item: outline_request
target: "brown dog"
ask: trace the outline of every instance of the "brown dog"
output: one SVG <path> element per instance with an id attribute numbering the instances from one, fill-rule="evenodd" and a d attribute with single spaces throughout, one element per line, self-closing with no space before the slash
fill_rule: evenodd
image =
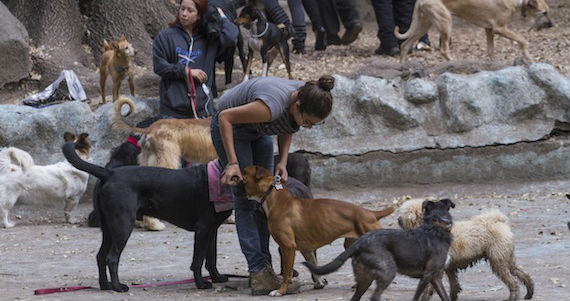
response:
<path id="1" fill-rule="evenodd" d="M 243 172 L 243 181 L 239 182 L 237 194 L 256 200 L 262 204 L 268 220 L 268 225 L 270 233 L 281 249 L 283 265 L 283 281 L 279 289 L 271 292 L 270 296 L 279 296 L 285 294 L 292 278 L 295 250 L 299 250 L 307 261 L 318 264 L 313 252 L 320 247 L 331 243 L 338 238 L 345 237 L 345 248 L 349 239 L 356 239 L 368 231 L 381 228 L 379 219 L 392 213 L 395 208 L 389 207 L 380 211 L 372 211 L 347 202 L 329 199 L 298 199 L 291 196 L 273 176 L 268 170 L 258 166 L 249 166 Z M 315 288 L 325 287 L 317 275 L 312 275 L 315 282 Z"/>
<path id="2" fill-rule="evenodd" d="M 100 78 L 100 90 L 102 99 L 102 103 L 106 103 L 105 86 L 107 76 L 110 75 L 112 79 L 112 98 L 115 102 L 118 98 L 121 84 L 126 75 L 127 76 L 131 95 L 134 95 L 134 69 L 132 59 L 136 52 L 132 45 L 127 41 L 124 35 L 120 35 L 119 42 L 111 42 L 111 46 L 104 40 L 103 46 L 104 50 L 99 68 Z"/>
<path id="3" fill-rule="evenodd" d="M 408 53 L 412 46 L 421 37 L 428 32 L 431 27 L 435 26 L 440 33 L 440 51 L 447 60 L 452 60 L 449 50 L 449 42 L 452 24 L 452 14 L 475 25 L 485 28 L 487 40 L 487 50 L 489 57 L 493 59 L 494 47 L 494 33 L 519 43 L 524 59 L 531 60 L 528 50 L 528 41 L 522 36 L 507 28 L 514 14 L 519 9 L 524 17 L 528 15 L 535 17 L 535 29 L 539 29 L 554 26 L 548 15 L 549 7 L 544 0 L 418 0 L 415 5 L 411 24 L 409 30 L 403 34 L 399 33 L 399 27 L 395 28 L 394 34 L 398 39 L 405 40 L 401 45 L 400 60 L 405 61 Z"/>

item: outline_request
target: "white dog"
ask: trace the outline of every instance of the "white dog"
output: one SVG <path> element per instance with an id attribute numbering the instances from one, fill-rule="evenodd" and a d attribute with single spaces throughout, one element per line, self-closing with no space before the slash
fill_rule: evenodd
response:
<path id="1" fill-rule="evenodd" d="M 9 220 L 9 211 L 19 199 L 32 200 L 41 200 L 56 199 L 65 201 L 64 212 L 66 222 L 70 223 L 74 222 L 70 213 L 75 209 L 80 199 L 86 190 L 89 174 L 75 168 L 65 160 L 55 164 L 44 166 L 35 165 L 33 159 L 29 153 L 14 147 L 9 147 L 0 151 L 0 210 L 3 226 L 8 229 L 16 224 Z M 82 158 L 90 159 L 90 143 L 87 138 L 88 134 L 83 133 L 78 137 L 70 133 L 64 133 L 64 140 L 75 142 L 77 152 Z"/>
<path id="2" fill-rule="evenodd" d="M 531 299 L 534 291 L 534 284 L 530 276 L 517 266 L 514 254 L 514 238 L 506 216 L 497 209 L 491 209 L 473 217 L 468 220 L 454 221 L 451 231 L 453 240 L 450 250 L 451 261 L 446 270 L 450 285 L 450 295 L 453 300 L 457 300 L 457 296 L 461 289 L 457 276 L 457 270 L 464 269 L 472 266 L 481 260 L 488 260 L 492 270 L 508 287 L 510 292 L 509 301 L 515 301 L 518 297 L 518 289 L 517 278 L 526 286 L 527 292 L 525 299 Z M 419 226 L 422 222 L 422 207 L 423 199 L 414 199 L 406 202 L 399 208 L 400 214 L 397 221 L 402 229 L 412 229 Z"/>

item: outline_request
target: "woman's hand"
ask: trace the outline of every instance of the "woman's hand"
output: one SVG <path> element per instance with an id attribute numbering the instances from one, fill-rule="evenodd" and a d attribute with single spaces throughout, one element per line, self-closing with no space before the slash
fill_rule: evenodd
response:
<path id="1" fill-rule="evenodd" d="M 242 179 L 243 181 L 243 177 L 240 170 L 239 165 L 234 163 L 235 164 L 230 164 L 226 165 L 225 173 L 224 174 L 222 178 L 222 184 L 234 186 L 238 184 Z M 237 181 L 236 182 L 235 177 L 237 177 Z M 234 178 L 234 180 L 231 179 Z"/>
<path id="2" fill-rule="evenodd" d="M 288 177 L 288 173 L 286 168 L 286 164 L 284 164 L 280 162 L 275 167 L 275 175 L 280 175 L 283 182 L 286 182 Z"/>
<path id="3" fill-rule="evenodd" d="M 191 69 L 191 73 L 192 77 L 197 79 L 200 83 L 204 83 L 208 80 L 208 76 L 207 75 L 203 70 L 199 69 Z M 188 72 L 187 73 L 188 75 Z"/>

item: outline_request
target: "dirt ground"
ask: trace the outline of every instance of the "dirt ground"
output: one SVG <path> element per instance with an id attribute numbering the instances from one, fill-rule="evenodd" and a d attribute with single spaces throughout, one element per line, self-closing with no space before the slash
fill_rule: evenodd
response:
<path id="1" fill-rule="evenodd" d="M 15 228 L 0 230 L 0 289 L 3 300 L 219 300 L 270 300 L 267 296 L 250 297 L 246 279 L 234 278 L 226 284 L 215 284 L 212 290 L 197 290 L 192 283 L 148 288 L 132 288 L 127 294 L 92 289 L 38 296 L 33 295 L 34 289 L 67 286 L 98 286 L 95 256 L 101 240 L 100 229 L 77 225 L 64 225 L 62 208 L 31 208 L 25 205 L 17 205 L 13 213 L 20 217 Z M 377 208 L 389 205 L 398 206 L 404 200 L 411 197 L 449 197 L 458 205 L 452 212 L 456 220 L 477 214 L 484 208 L 498 208 L 508 216 L 515 236 L 517 262 L 535 281 L 535 300 L 568 300 L 570 280 L 570 234 L 566 224 L 570 219 L 570 201 L 563 195 L 570 190 L 570 180 L 537 183 L 417 186 L 393 188 L 371 188 L 341 189 L 334 191 L 315 191 L 316 197 L 332 197 L 356 202 L 368 208 Z M 149 284 L 162 281 L 172 281 L 192 278 L 190 267 L 194 234 L 169 225 L 165 231 L 158 232 L 134 231 L 122 256 L 120 267 L 120 277 L 126 284 Z M 307 270 L 300 263 L 303 257 L 297 254 L 295 268 L 301 272 L 300 281 L 304 284 L 299 294 L 283 296 L 280 300 L 348 300 L 352 294 L 353 277 L 350 263 L 346 264 L 338 271 L 327 276 L 329 284 L 323 290 L 313 290 Z M 508 289 L 494 276 L 485 262 L 480 263 L 460 274 L 460 281 L 464 290 L 460 295 L 460 300 L 502 300 L 508 297 Z M 218 239 L 218 267 L 222 273 L 246 275 L 246 262 L 239 249 L 234 225 L 226 224 L 221 227 Z M 384 295 L 384 300 L 410 300 L 418 280 L 398 275 Z M 317 253 L 321 263 L 328 262 L 342 251 L 342 240 L 337 240 L 332 245 L 321 248 Z M 397 212 L 381 221 L 384 227 L 396 227 Z M 90 209 L 89 203 L 82 203 L 77 213 L 85 218 Z M 526 293 L 522 287 L 518 289 L 522 297 Z M 363 298 L 370 297 L 371 289 Z M 273 243 L 272 252 L 277 250 Z"/>

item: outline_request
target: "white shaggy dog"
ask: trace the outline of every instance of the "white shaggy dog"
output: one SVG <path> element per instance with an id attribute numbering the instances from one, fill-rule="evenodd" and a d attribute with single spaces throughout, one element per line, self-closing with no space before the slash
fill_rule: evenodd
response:
<path id="1" fill-rule="evenodd" d="M 518 297 L 518 289 L 517 278 L 526 286 L 527 292 L 525 299 L 531 299 L 534 291 L 534 284 L 529 275 L 516 265 L 514 254 L 514 241 L 513 234 L 508 223 L 508 218 L 496 208 L 486 211 L 467 220 L 454 221 L 451 231 L 453 240 L 450 250 L 451 261 L 446 270 L 450 285 L 450 295 L 452 300 L 456 300 L 461 288 L 458 282 L 457 271 L 461 269 L 465 269 L 472 266 L 481 260 L 488 260 L 492 270 L 507 286 L 510 292 L 509 301 L 515 301 Z M 399 208 L 400 214 L 397 221 L 402 229 L 412 229 L 419 226 L 422 221 L 422 200 L 414 199 L 406 202 Z M 430 289 L 429 297 L 433 291 Z"/>
<path id="2" fill-rule="evenodd" d="M 44 166 L 35 165 L 33 159 L 29 153 L 14 147 L 10 147 L 0 150 L 0 211 L 2 223 L 5 228 L 11 228 L 16 224 L 9 220 L 9 211 L 19 199 L 32 200 L 43 200 L 56 199 L 65 201 L 64 211 L 66 223 L 74 223 L 71 213 L 76 207 L 87 186 L 89 174 L 75 168 L 65 160 L 55 164 Z M 77 154 L 86 159 L 90 159 L 90 143 L 87 138 L 88 134 L 83 133 L 78 137 L 70 133 L 64 133 L 64 140 L 75 142 Z"/>

